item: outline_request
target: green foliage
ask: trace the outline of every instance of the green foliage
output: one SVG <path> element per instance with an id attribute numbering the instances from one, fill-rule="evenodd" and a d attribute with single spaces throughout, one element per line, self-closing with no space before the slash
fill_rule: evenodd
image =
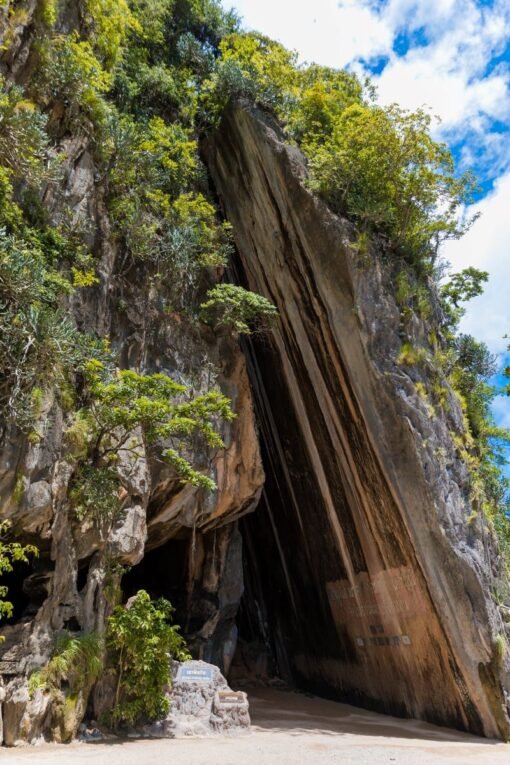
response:
<path id="1" fill-rule="evenodd" d="M 84 21 L 87 31 L 87 36 L 108 70 L 114 67 L 119 58 L 122 46 L 127 36 L 128 30 L 132 28 L 138 29 L 139 25 L 130 11 L 128 3 L 124 0 L 84 0 Z"/>
<path id="2" fill-rule="evenodd" d="M 57 6 L 58 0 L 39 0 L 39 15 L 44 27 L 51 29 L 55 26 L 58 14 L 57 11 Z"/>
<path id="3" fill-rule="evenodd" d="M 469 267 L 459 272 L 454 274 L 449 277 L 449 281 L 444 284 L 440 289 L 440 293 L 448 327 L 454 331 L 457 327 L 461 319 L 465 312 L 465 310 L 460 304 L 468 301 L 482 294 L 484 289 L 483 285 L 488 281 L 489 274 L 473 267 Z"/>
<path id="4" fill-rule="evenodd" d="M 206 446 L 220 449 L 224 444 L 216 427 L 219 420 L 230 421 L 235 416 L 231 409 L 229 400 L 216 389 L 192 398 L 185 387 L 164 374 L 142 375 L 129 370 L 114 372 L 99 360 L 90 360 L 84 364 L 85 377 L 84 406 L 75 416 L 65 435 L 68 455 L 76 460 L 77 466 L 71 483 L 70 500 L 79 521 L 91 516 L 99 526 L 114 522 L 121 510 L 120 483 L 115 467 L 121 452 L 128 453 L 136 460 L 147 447 L 157 448 L 160 458 L 173 466 L 180 480 L 213 491 L 216 487 L 213 480 L 194 467 L 185 455 L 199 437 Z"/>
<path id="5" fill-rule="evenodd" d="M 214 482 L 191 465 L 179 452 L 191 444 L 194 437 L 199 435 L 209 447 L 223 447 L 223 442 L 214 425 L 218 418 L 229 422 L 234 416 L 227 398 L 216 389 L 192 398 L 185 387 L 164 374 L 141 375 L 129 370 L 121 370 L 113 377 L 99 361 L 92 361 L 86 365 L 86 373 L 88 396 L 88 409 L 94 429 L 91 454 L 92 463 L 96 466 L 112 460 L 123 449 L 138 455 L 138 444 L 132 433 L 139 428 L 144 443 L 149 446 L 158 442 L 168 442 L 170 446 L 162 448 L 161 457 L 175 467 L 182 480 L 209 489 L 215 489 Z"/>
<path id="6" fill-rule="evenodd" d="M 471 199 L 474 184 L 471 175 L 456 178 L 452 158 L 446 146 L 434 142 L 430 136 L 430 116 L 423 110 L 409 113 L 394 105 L 386 108 L 356 103 L 347 107 L 335 121 L 330 135 L 304 135 L 302 145 L 309 158 L 311 172 L 310 187 L 324 197 L 333 209 L 347 214 L 362 226 L 385 235 L 392 251 L 405 257 L 416 266 L 423 267 L 435 261 L 440 243 L 446 239 L 460 237 L 470 223 L 459 220 L 460 209 Z"/>
<path id="7" fill-rule="evenodd" d="M 196 144 L 190 133 L 177 124 L 167 124 L 159 117 L 154 117 L 145 125 L 125 116 L 111 121 L 111 133 L 113 145 L 109 189 L 109 208 L 116 228 L 133 257 L 156 261 L 170 257 L 172 244 L 172 233 L 175 227 L 169 218 L 177 216 L 172 204 L 197 179 L 199 164 Z"/>
<path id="8" fill-rule="evenodd" d="M 104 523 L 108 523 L 117 519 L 121 506 L 119 495 L 119 480 L 113 469 L 108 467 L 83 464 L 73 478 L 73 483 L 68 496 L 77 518 L 81 521 L 86 517 L 92 517 L 100 527 Z"/>
<path id="9" fill-rule="evenodd" d="M 216 219 L 216 210 L 205 198 L 202 194 L 186 193 L 179 196 L 175 201 L 169 214 L 171 225 L 168 237 L 169 243 L 167 259 L 170 254 L 170 262 L 181 264 L 181 268 L 189 270 L 196 264 L 201 267 L 220 267 L 226 265 L 231 249 L 231 225 L 226 222 L 219 224 Z"/>
<path id="10" fill-rule="evenodd" d="M 63 115 L 66 126 L 75 126 L 84 123 L 84 117 L 99 126 L 105 124 L 109 111 L 103 96 L 110 89 L 112 82 L 110 74 L 95 55 L 91 43 L 87 40 L 81 40 L 76 32 L 68 35 L 58 35 L 40 46 L 40 68 L 34 79 L 34 83 L 31 90 L 35 99 L 44 105 L 53 104 L 60 104 L 64 111 Z"/>
<path id="11" fill-rule="evenodd" d="M 85 409 L 81 409 L 74 413 L 71 423 L 64 433 L 66 451 L 72 459 L 81 460 L 87 457 L 89 449 L 94 433 L 94 426 L 91 420 L 89 412 Z"/>
<path id="12" fill-rule="evenodd" d="M 162 54 L 162 49 L 167 40 L 167 30 L 172 22 L 173 14 L 174 0 L 131 0 L 130 5 L 131 12 L 138 23 L 132 30 L 129 48 L 143 48 L 147 59 L 151 53 L 154 58 Z"/>
<path id="13" fill-rule="evenodd" d="M 104 640 L 96 631 L 77 635 L 65 633 L 58 638 L 54 653 L 48 664 L 42 669 L 32 673 L 28 682 L 29 694 L 33 695 L 37 689 L 52 692 L 58 691 L 64 682 L 68 686 L 71 694 L 76 694 L 80 692 L 87 694 L 103 669 Z"/>
<path id="14" fill-rule="evenodd" d="M 404 366 L 413 366 L 424 362 L 427 357 L 427 353 L 424 347 L 416 347 L 406 341 L 402 346 L 397 359 L 397 363 Z"/>
<path id="15" fill-rule="evenodd" d="M 179 632 L 179 627 L 169 623 L 173 610 L 171 604 L 163 598 L 153 602 L 147 592 L 140 590 L 126 606 L 118 606 L 108 620 L 107 631 L 107 644 L 113 654 L 113 660 L 117 670 L 117 685 L 114 706 L 111 713 L 111 719 L 114 724 L 125 722 L 132 725 L 142 720 L 153 720 L 165 715 L 168 710 L 168 700 L 164 692 L 171 682 L 170 663 L 172 659 L 185 660 L 189 658 L 184 641 Z"/>
<path id="16" fill-rule="evenodd" d="M 18 204 L 13 201 L 13 188 L 11 178 L 12 173 L 6 167 L 0 167 L 0 225 L 10 232 L 14 232 L 20 229 L 22 225 L 23 217 L 22 211 Z"/>
<path id="17" fill-rule="evenodd" d="M 202 93 L 202 104 L 208 119 L 214 121 L 219 117 L 229 99 L 233 97 L 246 97 L 282 114 L 288 110 L 290 101 L 297 98 L 299 77 L 296 67 L 297 55 L 287 50 L 280 44 L 258 33 L 241 34 L 234 33 L 225 37 L 220 44 L 221 57 L 211 77 L 204 85 Z"/>
<path id="18" fill-rule="evenodd" d="M 46 390 L 63 385 L 88 356 L 102 354 L 100 345 L 78 332 L 60 308 L 61 298 L 73 291 L 70 283 L 53 267 L 48 264 L 46 254 L 37 240 L 31 242 L 11 236 L 0 230 L 0 410 L 10 419 L 24 428 L 33 421 L 35 412 L 32 390 L 43 382 Z"/>
<path id="19" fill-rule="evenodd" d="M 489 351 L 486 345 L 467 335 L 460 334 L 451 341 L 449 380 L 459 396 L 465 416 L 467 434 L 460 446 L 461 454 L 471 472 L 471 496 L 475 509 L 481 509 L 492 525 L 510 569 L 510 482 L 503 471 L 507 461 L 505 451 L 510 440 L 510 431 L 496 426 L 491 410 L 491 402 L 500 391 L 488 382 L 497 370 L 497 359 Z"/>
<path id="20" fill-rule="evenodd" d="M 458 325 L 465 311 L 461 304 L 483 293 L 483 285 L 488 279 L 487 273 L 471 267 L 452 275 L 440 290 L 444 315 L 443 329 L 448 343 L 447 350 L 440 359 L 440 365 L 459 397 L 464 412 L 466 435 L 459 445 L 461 456 L 469 467 L 471 476 L 471 498 L 475 510 L 481 509 L 494 530 L 507 565 L 510 571 L 510 482 L 505 473 L 507 444 L 510 440 L 510 432 L 506 429 L 497 427 L 491 409 L 492 402 L 499 393 L 498 389 L 489 382 L 497 372 L 497 360 L 484 343 L 468 335 L 458 333 Z"/>
<path id="21" fill-rule="evenodd" d="M 44 159 L 47 148 L 46 123 L 46 117 L 41 114 L 34 103 L 26 99 L 21 88 L 15 86 L 7 87 L 4 78 L 0 76 L 0 162 L 4 176 L 4 185 L 9 179 L 21 180 L 31 183 L 36 183 L 41 180 L 44 173 Z"/>
<path id="22" fill-rule="evenodd" d="M 320 141 L 326 137 L 331 136 L 341 116 L 346 109 L 353 104 L 362 104 L 366 88 L 355 75 L 342 70 L 337 70 L 313 64 L 298 71 L 299 83 L 299 96 L 293 109 L 286 115 L 279 115 L 286 118 L 286 129 L 291 137 L 301 143 L 313 144 Z"/>
<path id="23" fill-rule="evenodd" d="M 146 123 L 124 116 L 111 120 L 112 153 L 110 161 L 110 175 L 108 204 L 117 234 L 134 259 L 146 261 L 155 266 L 158 278 L 171 286 L 175 307 L 190 310 L 204 267 L 220 267 L 225 265 L 231 249 L 230 225 L 217 222 L 216 210 L 203 194 L 195 190 L 201 183 L 202 174 L 196 143 L 190 131 L 185 129 L 178 123 L 166 123 L 159 117 L 153 117 Z"/>
<path id="24" fill-rule="evenodd" d="M 502 666 L 504 658 L 508 649 L 508 644 L 505 634 L 500 633 L 495 638 L 493 647 L 494 653 L 498 666 Z"/>
<path id="25" fill-rule="evenodd" d="M 2 12 L 2 37 L 0 41 L 0 54 L 10 50 L 12 44 L 16 37 L 19 27 L 26 24 L 28 20 L 28 12 L 26 8 L 22 7 L 13 7 L 11 0 L 3 3 Z"/>
<path id="26" fill-rule="evenodd" d="M 13 502 L 19 504 L 23 498 L 25 492 L 26 486 L 26 481 L 22 473 L 17 473 L 16 479 L 12 493 L 11 497 Z"/>
<path id="27" fill-rule="evenodd" d="M 0 522 L 0 575 L 7 573 L 11 573 L 14 569 L 14 564 L 20 562 L 28 564 L 31 556 L 38 556 L 38 549 L 31 544 L 23 545 L 17 542 L 7 541 L 6 536 L 11 525 L 8 520 Z M 8 587 L 0 585 L 0 620 L 12 616 L 13 610 L 13 606 L 11 602 L 6 599 L 8 592 Z M 5 639 L 0 635 L 0 644 Z"/>
<path id="28" fill-rule="evenodd" d="M 114 90 L 116 102 L 124 110 L 145 118 L 158 115 L 170 120 L 179 119 L 189 127 L 193 124 L 202 80 L 211 72 L 221 38 L 237 27 L 237 19 L 233 13 L 223 11 L 220 4 L 214 0 L 131 0 L 130 7 L 136 23 L 131 29 L 121 64 L 117 69 Z"/>
<path id="29" fill-rule="evenodd" d="M 261 331 L 270 327 L 276 320 L 278 312 L 275 306 L 263 296 L 249 291 L 239 286 L 225 283 L 221 283 L 210 289 L 207 294 L 207 300 L 201 304 L 201 315 L 204 321 L 208 321 L 215 327 L 222 325 L 226 326 L 240 333 L 250 334 L 256 331 Z"/>

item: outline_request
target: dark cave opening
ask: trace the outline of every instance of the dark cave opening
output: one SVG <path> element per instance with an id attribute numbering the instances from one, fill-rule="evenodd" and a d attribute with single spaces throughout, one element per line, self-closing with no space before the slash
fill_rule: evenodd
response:
<path id="1" fill-rule="evenodd" d="M 261 453 L 266 479 L 260 503 L 255 512 L 242 518 L 239 524 L 243 540 L 244 592 L 238 615 L 239 645 L 235 662 L 253 680 L 269 681 L 276 676 L 289 684 L 325 697 L 339 698 L 338 689 L 322 679 L 313 680 L 307 667 L 325 665 L 335 656 L 343 662 L 357 664 L 356 652 L 351 637 L 334 622 L 325 582 L 343 579 L 347 575 L 331 540 L 331 531 L 317 479 L 310 467 L 310 458 L 302 439 L 296 436 L 301 432 L 298 417 L 289 399 L 280 360 L 267 341 L 256 338 L 244 344 L 259 426 Z M 351 521 L 339 475 L 333 480 L 338 496 L 338 520 L 349 535 Z M 352 538 L 352 554 L 357 555 L 356 538 Z M 326 443 L 323 450 L 326 455 L 332 451 Z M 348 700 L 359 703 L 360 699 L 350 696 Z"/>
<path id="2" fill-rule="evenodd" d="M 30 559 L 29 563 L 17 562 L 13 563 L 13 571 L 2 573 L 1 587 L 6 587 L 7 593 L 4 600 L 12 604 L 13 610 L 11 616 L 3 616 L 2 625 L 11 625 L 28 618 L 32 618 L 47 597 L 49 584 L 53 569 L 53 563 L 45 556 L 41 556 Z"/>
<path id="3" fill-rule="evenodd" d="M 126 601 L 142 588 L 153 598 L 164 597 L 174 606 L 173 623 L 178 624 L 193 657 L 217 664 L 224 673 L 228 673 L 237 637 L 236 617 L 242 592 L 242 552 L 241 537 L 236 524 L 228 524 L 220 528 L 202 532 L 189 530 L 189 535 L 172 539 L 146 553 L 142 561 L 125 574 L 122 581 L 123 600 Z"/>
<path id="4" fill-rule="evenodd" d="M 133 567 L 123 576 L 122 583 L 123 596 L 125 601 L 136 594 L 141 589 L 146 590 L 153 599 L 162 597 L 170 601 L 175 610 L 174 621 L 184 626 L 186 621 L 188 580 L 190 538 L 173 538 L 162 545 L 147 552 L 139 564 Z"/>

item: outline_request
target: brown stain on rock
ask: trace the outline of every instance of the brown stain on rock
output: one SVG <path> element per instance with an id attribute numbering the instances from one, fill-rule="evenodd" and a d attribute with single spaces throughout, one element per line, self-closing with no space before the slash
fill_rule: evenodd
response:
<path id="1" fill-rule="evenodd" d="M 455 512 L 465 527 L 466 505 L 446 506 L 444 487 L 452 476 L 434 464 L 431 481 L 424 432 L 413 426 L 418 416 L 409 380 L 395 362 L 398 351 L 398 312 L 375 264 L 364 272 L 355 265 L 352 228 L 307 191 L 302 182 L 307 170 L 297 149 L 285 145 L 279 127 L 266 115 L 245 105 L 230 105 L 216 134 L 204 148 L 226 217 L 233 224 L 242 277 L 248 287 L 268 297 L 279 309 L 280 321 L 272 336 L 249 351 L 252 380 L 266 453 L 267 492 L 262 509 L 245 522 L 245 535 L 254 537 L 248 551 L 264 545 L 271 562 L 271 574 L 257 573 L 260 596 L 272 602 L 273 630 L 282 636 L 280 647 L 293 677 L 308 687 L 377 708 L 490 735 L 508 736 L 508 717 L 499 713 L 504 699 L 501 677 L 492 676 L 489 694 L 477 671 L 481 656 L 489 659 L 490 625 L 496 618 L 482 572 L 476 570 L 474 555 L 459 552 L 463 540 L 445 532 L 445 518 Z M 453 451 L 445 425 L 439 422 L 429 438 Z"/>

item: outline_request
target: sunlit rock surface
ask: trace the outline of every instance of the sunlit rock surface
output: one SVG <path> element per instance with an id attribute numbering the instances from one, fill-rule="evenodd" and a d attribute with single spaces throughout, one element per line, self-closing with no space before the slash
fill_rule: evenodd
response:
<path id="1" fill-rule="evenodd" d="M 384 711 L 421 718 L 494 736 L 508 736 L 508 668 L 498 657 L 495 642 L 504 625 L 490 595 L 493 577 L 498 576 L 497 557 L 482 518 L 469 523 L 468 476 L 449 433 L 462 427 L 460 406 L 449 389 L 447 413 L 431 414 L 414 383 L 430 383 L 431 369 L 409 369 L 396 362 L 402 341 L 399 312 L 379 257 L 361 258 L 353 245 L 356 233 L 303 187 L 306 169 L 298 149 L 284 145 L 280 129 L 262 113 L 239 104 L 228 109 L 218 132 L 206 147 L 210 170 L 226 217 L 233 225 L 239 258 L 237 278 L 272 301 L 280 311 L 280 322 L 273 334 L 249 347 L 250 371 L 260 421 L 267 479 L 261 507 L 242 524 L 246 544 L 249 601 L 257 604 L 260 631 L 272 644 L 280 672 L 308 688 Z M 412 342 L 426 343 L 427 328 L 418 323 L 408 331 Z"/>

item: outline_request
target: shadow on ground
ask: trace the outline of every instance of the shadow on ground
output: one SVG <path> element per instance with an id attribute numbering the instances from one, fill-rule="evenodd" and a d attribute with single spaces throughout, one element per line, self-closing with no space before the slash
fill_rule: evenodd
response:
<path id="1" fill-rule="evenodd" d="M 485 739 L 447 728 L 437 726 L 416 720 L 396 718 L 298 692 L 259 688 L 246 688 L 250 701 L 250 712 L 253 726 L 267 732 L 282 732 L 299 734 L 342 735 L 348 734 L 379 737 L 392 737 L 442 742 L 455 742 L 472 745 L 500 744 L 495 740 Z"/>

